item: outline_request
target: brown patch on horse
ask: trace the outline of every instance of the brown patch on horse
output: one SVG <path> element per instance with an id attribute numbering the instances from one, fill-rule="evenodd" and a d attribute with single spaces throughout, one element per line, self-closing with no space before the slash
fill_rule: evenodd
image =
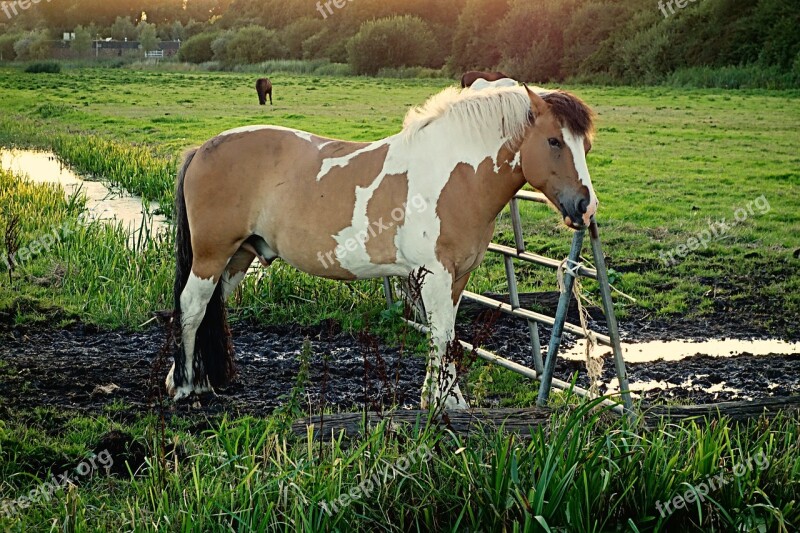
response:
<path id="1" fill-rule="evenodd" d="M 367 215 L 370 233 L 368 239 L 365 243 L 366 252 L 372 264 L 393 264 L 397 262 L 397 247 L 395 243 L 395 237 L 405 218 L 405 204 L 408 200 L 408 178 L 406 173 L 395 175 L 389 175 L 385 177 L 380 185 L 374 192 L 367 206 Z M 402 216 L 394 216 L 402 210 Z"/>
<path id="2" fill-rule="evenodd" d="M 460 163 L 454 168 L 448 181 L 441 193 L 436 207 L 437 215 L 441 222 L 439 237 L 436 244 L 436 256 L 453 275 L 454 280 L 458 280 L 479 266 L 493 235 L 495 217 L 505 204 L 503 200 L 509 198 L 526 182 L 519 169 L 513 170 L 508 162 L 514 159 L 515 151 L 504 147 L 499 151 L 496 160 L 500 169 L 500 174 L 495 174 L 495 161 L 491 158 L 484 159 L 476 169 L 467 163 Z M 447 258 L 452 262 L 449 266 Z"/>

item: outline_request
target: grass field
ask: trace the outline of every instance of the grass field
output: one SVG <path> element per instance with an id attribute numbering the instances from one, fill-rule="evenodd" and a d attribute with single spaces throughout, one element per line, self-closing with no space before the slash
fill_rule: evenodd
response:
<path id="1" fill-rule="evenodd" d="M 588 160 L 601 205 L 598 217 L 618 287 L 638 300 L 639 309 L 656 316 L 699 315 L 713 310 L 714 300 L 706 297 L 710 292 L 730 299 L 741 312 L 753 312 L 755 320 L 767 328 L 783 325 L 783 334 L 799 334 L 798 326 L 780 322 L 780 314 L 800 315 L 800 276 L 793 275 L 800 220 L 796 202 L 800 177 L 798 153 L 800 113 L 797 92 L 734 92 L 653 88 L 607 88 L 573 87 L 599 114 L 598 137 Z M 224 73 L 177 73 L 122 70 L 68 70 L 57 78 L 4 69 L 0 81 L 1 92 L 0 142 L 54 148 L 67 162 L 160 202 L 170 212 L 174 169 L 181 152 L 226 129 L 247 124 L 271 123 L 351 140 L 372 140 L 397 132 L 407 107 L 420 103 L 444 86 L 443 80 L 387 80 L 363 78 L 277 77 L 275 107 L 259 107 L 251 86 L 252 75 Z M 252 294 L 254 280 L 245 290 L 242 306 L 267 321 L 285 322 L 288 317 L 314 322 L 340 309 L 340 300 L 325 306 L 325 296 L 305 293 L 304 297 L 318 303 L 285 307 L 284 292 Z M 751 214 L 719 240 L 668 267 L 658 253 L 668 253 L 709 227 L 709 222 L 732 220 L 736 210 L 764 195 L 770 209 L 766 214 Z M 533 205 L 525 213 L 530 248 L 560 258 L 569 250 L 569 233 L 549 211 Z M 501 290 L 505 283 L 499 259 L 490 259 L 475 277 L 473 290 Z M 530 289 L 553 283 L 552 273 L 522 268 L 523 288 Z M 278 275 L 293 279 L 298 291 L 331 291 L 330 284 L 301 279 L 278 266 Z M 147 307 L 111 323 L 134 325 L 146 320 Z M 497 241 L 512 242 L 508 218 L 501 218 Z M 270 313 L 260 312 L 266 302 L 282 304 Z M 150 306 L 168 307 L 168 302 L 150 302 Z M 105 323 L 108 319 L 98 314 L 92 318 Z M 621 300 L 619 312 L 627 312 Z"/>
<path id="2" fill-rule="evenodd" d="M 581 407 L 574 414 L 558 416 L 529 443 L 490 433 L 465 441 L 421 427 L 390 436 L 380 427 L 357 442 L 318 446 L 287 434 L 286 422 L 301 412 L 294 404 L 272 418 L 201 421 L 185 416 L 170 418 L 165 441 L 157 432 L 158 419 L 126 417 L 124 405 L 112 405 L 103 416 L 89 417 L 45 409 L 11 414 L 0 404 L 0 503 L 20 496 L 90 456 L 91 444 L 109 430 L 125 430 L 148 455 L 136 476 L 92 477 L 48 500 L 12 513 L 0 507 L 0 526 L 22 531 L 62 528 L 66 530 L 371 530 L 383 525 L 398 530 L 562 531 L 745 530 L 787 531 L 800 525 L 800 439 L 797 414 L 741 426 L 724 421 L 711 427 L 666 424 L 648 431 Z M 800 93 L 642 88 L 569 87 L 599 112 L 599 131 L 588 162 L 601 204 L 598 218 L 615 285 L 638 302 L 617 301 L 619 315 L 671 320 L 726 316 L 749 321 L 753 329 L 796 339 L 800 334 L 799 213 L 800 183 Z M 274 77 L 276 106 L 258 107 L 251 74 L 68 68 L 60 75 L 27 74 L 18 69 L 0 68 L 0 144 L 52 149 L 75 168 L 157 201 L 170 215 L 174 174 L 181 152 L 232 126 L 271 123 L 352 140 L 373 140 L 399 131 L 405 111 L 446 86 L 443 80 L 393 80 L 300 76 Z M 52 187 L 33 186 L 0 171 L 1 231 L 17 219 L 19 245 L 28 245 L 57 228 L 74 227 L 50 248 L 20 265 L 11 275 L 0 265 L 0 312 L 7 323 L 84 321 L 107 327 L 135 328 L 149 319 L 153 311 L 171 308 L 172 236 L 155 236 L 130 251 L 122 228 L 78 224 L 82 199 L 65 199 Z M 315 323 L 332 317 L 351 329 L 378 324 L 383 301 L 378 281 L 346 285 L 310 278 L 278 263 L 265 275 L 249 277 L 231 305 L 234 320 Z M 389 480 L 370 498 L 362 498 L 330 517 L 317 503 L 334 500 L 374 472 L 423 447 L 434 450 L 434 457 Z M 705 501 L 662 518 L 655 507 L 711 476 L 727 472 L 761 451 L 770 465 L 736 478 Z M 566 256 L 571 234 L 549 210 L 532 205 L 523 211 L 529 249 L 554 257 Z M 717 222 L 734 220 L 736 210 L 751 205 L 746 218 L 708 246 L 669 266 L 661 258 Z M 475 291 L 506 291 L 502 262 L 490 257 L 473 277 L 470 288 Z M 523 291 L 555 288 L 553 272 L 523 267 L 518 270 Z M 512 243 L 507 215 L 500 218 L 496 241 Z"/>

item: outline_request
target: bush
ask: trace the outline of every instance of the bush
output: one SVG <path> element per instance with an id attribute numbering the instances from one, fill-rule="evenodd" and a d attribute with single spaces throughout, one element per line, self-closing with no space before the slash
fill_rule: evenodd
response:
<path id="1" fill-rule="evenodd" d="M 248 26 L 237 31 L 227 43 L 225 61 L 229 64 L 251 64 L 258 63 L 272 59 L 279 59 L 288 57 L 288 50 L 278 38 L 276 30 L 268 30 L 259 26 Z"/>
<path id="2" fill-rule="evenodd" d="M 202 33 L 189 38 L 183 42 L 178 52 L 178 58 L 180 61 L 198 64 L 211 61 L 214 57 L 214 52 L 212 49 L 212 44 L 219 34 L 217 33 Z"/>
<path id="3" fill-rule="evenodd" d="M 281 40 L 287 47 L 290 59 L 303 59 L 303 43 L 309 38 L 322 32 L 326 24 L 321 18 L 300 18 L 279 31 Z"/>
<path id="4" fill-rule="evenodd" d="M 49 62 L 38 62 L 32 63 L 26 67 L 25 72 L 30 73 L 52 73 L 57 74 L 61 72 L 61 65 L 57 62 L 51 61 Z"/>
<path id="5" fill-rule="evenodd" d="M 220 64 L 227 64 L 229 55 L 228 52 L 228 45 L 236 33 L 232 30 L 227 30 L 216 35 L 216 36 L 211 43 L 211 47 L 213 54 L 213 61 L 217 62 Z"/>
<path id="6" fill-rule="evenodd" d="M 14 49 L 14 45 L 22 36 L 19 34 L 5 34 L 0 36 L 0 61 L 10 61 L 16 59 L 16 53 Z"/>
<path id="7" fill-rule="evenodd" d="M 14 43 L 13 47 L 16 55 L 16 59 L 21 60 L 35 60 L 48 59 L 51 47 L 45 32 L 32 32 L 23 36 Z"/>
<path id="8" fill-rule="evenodd" d="M 348 41 L 347 48 L 350 65 L 357 74 L 376 75 L 381 68 L 419 66 L 430 66 L 431 52 L 436 46 L 436 39 L 430 27 L 420 18 L 404 15 L 364 22 L 357 34 Z"/>

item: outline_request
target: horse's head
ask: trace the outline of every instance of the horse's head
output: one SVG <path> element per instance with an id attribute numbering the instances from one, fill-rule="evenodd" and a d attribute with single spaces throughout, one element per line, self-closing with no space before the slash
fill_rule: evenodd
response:
<path id="1" fill-rule="evenodd" d="M 592 124 L 592 112 L 580 99 L 568 93 L 557 91 L 541 97 L 526 87 L 531 103 L 531 121 L 520 147 L 520 157 L 523 174 L 527 182 L 540 191 L 555 205 L 562 215 L 566 224 L 573 228 L 588 226 L 597 209 L 598 202 L 593 189 L 586 161 L 586 155 L 591 148 Z"/>

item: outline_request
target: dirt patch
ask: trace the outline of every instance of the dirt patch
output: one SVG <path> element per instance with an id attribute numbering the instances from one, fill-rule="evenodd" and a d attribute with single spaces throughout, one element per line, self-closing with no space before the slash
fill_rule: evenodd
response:
<path id="1" fill-rule="evenodd" d="M 366 406 L 373 410 L 396 403 L 406 408 L 417 407 L 425 372 L 425 359 L 367 337 L 358 338 L 330 323 L 315 327 L 269 327 L 247 324 L 233 326 L 238 372 L 237 381 L 204 403 L 200 412 L 264 415 L 282 404 L 295 383 L 304 339 L 310 338 L 312 349 L 309 380 L 305 390 L 304 407 L 349 409 Z M 4 326 L 0 333 L 0 413 L 46 406 L 82 412 L 99 412 L 119 400 L 132 407 L 120 416 L 132 416 L 151 409 L 151 368 L 166 339 L 162 326 L 140 332 L 106 331 L 78 324 L 64 329 Z M 800 357 L 780 355 L 713 358 L 700 355 L 677 362 L 659 362 L 628 365 L 631 383 L 662 382 L 644 394 L 644 399 L 677 398 L 706 403 L 737 399 L 792 395 L 800 391 Z M 485 347 L 513 360 L 532 366 L 527 327 L 521 322 L 503 316 L 496 321 Z M 632 338 L 629 327 L 638 330 L 637 340 L 678 337 L 667 332 L 679 331 L 684 339 L 687 332 L 666 324 L 632 320 L 623 323 L 626 338 Z M 578 383 L 585 387 L 588 382 L 583 363 L 559 360 L 555 374 L 565 380 L 578 371 Z M 477 328 L 467 312 L 458 328 L 461 338 L 472 339 Z M 603 371 L 606 382 L 614 377 L 613 363 L 608 357 Z M 707 325 L 699 325 L 695 330 L 698 339 L 708 337 Z M 548 328 L 540 328 L 543 347 L 549 340 Z M 597 315 L 594 327 L 603 332 L 605 326 Z M 164 375 L 159 375 L 155 385 L 161 387 Z"/>

